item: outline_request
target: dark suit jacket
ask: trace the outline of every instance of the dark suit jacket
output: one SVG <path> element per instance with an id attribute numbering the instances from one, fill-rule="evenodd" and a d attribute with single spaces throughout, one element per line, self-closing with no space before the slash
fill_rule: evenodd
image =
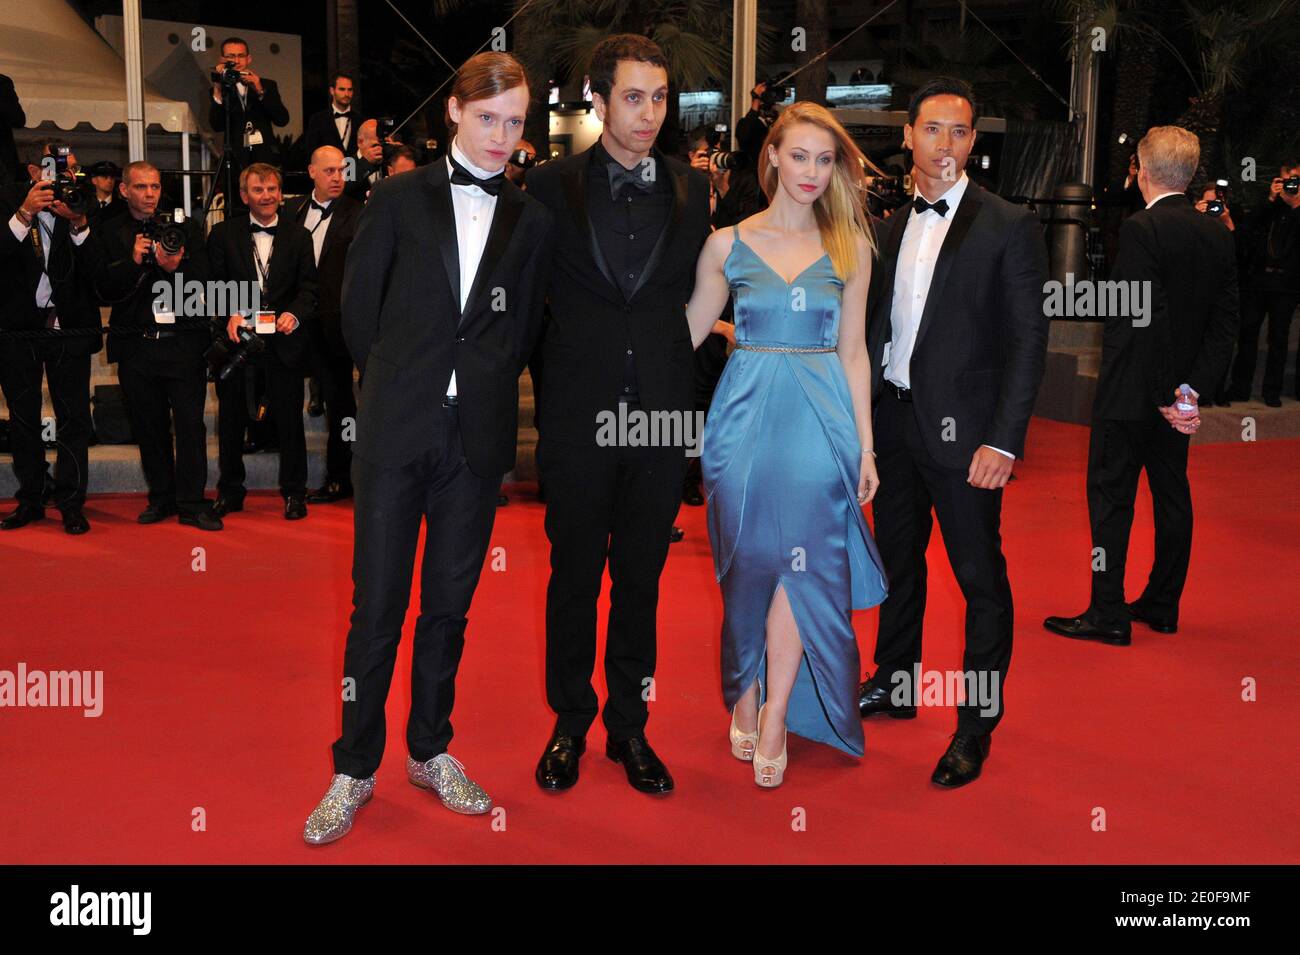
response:
<path id="1" fill-rule="evenodd" d="M 80 246 L 74 245 L 69 234 L 70 223 L 55 215 L 53 236 L 49 252 L 48 272 L 51 282 L 51 304 L 55 306 L 61 329 L 100 328 L 100 311 L 91 291 L 91 279 L 98 265 L 99 246 L 95 240 L 93 227 Z M 28 234 L 21 241 L 15 238 L 8 224 L 17 207 L 11 204 L 0 201 L 0 330 L 20 330 L 44 328 L 43 314 L 36 308 L 36 293 L 43 268 Z M 69 354 L 93 354 L 102 348 L 102 334 L 86 334 L 64 338 Z M 42 242 L 51 241 L 42 234 Z"/>
<path id="2" fill-rule="evenodd" d="M 1150 209 L 1139 210 L 1124 221 L 1119 234 L 1119 249 L 1110 280 L 1151 282 L 1149 325 L 1137 326 L 1130 315 L 1107 317 L 1094 412 L 1095 418 L 1142 421 L 1154 416 L 1158 407 L 1172 404 L 1175 387 L 1186 382 L 1205 399 L 1211 397 L 1223 379 L 1236 337 L 1238 321 L 1237 272 L 1232 234 L 1218 220 L 1197 212 L 1184 195 L 1165 196 Z"/>
<path id="3" fill-rule="evenodd" d="M 673 207 L 630 299 L 626 299 L 597 243 L 587 208 L 587 177 L 590 150 L 530 169 L 527 192 L 550 209 L 556 217 L 555 259 L 548 288 L 550 315 L 541 346 L 546 385 L 541 389 L 538 419 L 542 435 L 572 444 L 595 445 L 598 412 L 617 409 L 616 400 L 622 386 L 628 339 L 634 351 L 637 383 L 642 409 L 690 412 L 694 409 L 694 361 L 685 305 L 692 294 L 697 260 L 709 230 L 709 185 L 706 175 L 669 156 L 663 159 L 674 190 Z"/>
<path id="4" fill-rule="evenodd" d="M 0 185 L 27 180 L 26 169 L 21 169 L 12 129 L 24 127 L 26 120 L 25 113 L 18 98 L 12 80 L 4 74 L 0 74 Z"/>
<path id="5" fill-rule="evenodd" d="M 348 354 L 341 327 L 341 295 L 346 260 L 364 205 L 345 195 L 331 202 L 331 215 L 319 228 L 327 227 L 317 268 L 317 305 L 312 330 L 314 334 L 318 334 L 328 351 L 340 357 Z M 284 204 L 281 214 L 299 225 L 304 225 L 310 202 L 310 195 L 292 198 Z"/>
<path id="6" fill-rule="evenodd" d="M 126 202 L 115 188 L 108 207 L 99 207 L 97 199 L 92 200 L 92 206 L 88 214 L 88 220 L 92 226 L 105 223 L 121 217 L 127 214 L 128 207 Z"/>
<path id="7" fill-rule="evenodd" d="M 976 449 L 986 444 L 1023 457 L 1025 435 L 1044 370 L 1049 324 L 1043 312 L 1044 284 L 1047 280 L 1047 253 L 1038 219 L 1029 211 L 1006 201 L 969 181 L 939 252 L 915 342 L 909 370 L 913 404 L 927 452 L 942 466 L 966 469 Z M 912 205 L 909 201 L 889 218 L 869 297 L 867 334 L 875 408 L 884 385 L 884 345 L 892 339 L 892 300 L 897 257 Z M 945 441 L 945 418 L 953 419 L 952 440 Z"/>
<path id="8" fill-rule="evenodd" d="M 279 166 L 281 162 L 280 147 L 272 126 L 286 126 L 289 121 L 289 113 L 282 101 L 275 80 L 262 78 L 263 96 L 259 98 L 251 86 L 247 86 L 247 113 L 236 95 L 227 96 L 223 90 L 223 104 L 213 101 L 209 90 L 209 124 L 214 131 L 224 134 L 226 121 L 224 113 L 226 106 L 230 108 L 231 143 L 225 144 L 235 162 L 236 170 L 256 162 L 263 162 Z M 245 124 L 249 120 L 262 135 L 263 142 L 249 149 L 243 148 Z"/>
<path id="9" fill-rule="evenodd" d="M 284 366 L 305 370 L 307 363 L 309 331 L 307 326 L 313 320 L 316 304 L 317 277 L 310 237 L 306 229 L 289 220 L 281 209 L 273 242 L 268 272 L 267 288 L 261 307 L 280 313 L 289 312 L 299 319 L 300 326 L 291 333 L 274 332 L 268 345 Z M 214 226 L 209 234 L 207 247 L 212 276 L 216 280 L 258 283 L 258 272 L 254 261 L 249 213 L 244 213 L 225 220 Z M 217 316 L 223 332 L 229 316 Z"/>
<path id="10" fill-rule="evenodd" d="M 326 145 L 334 146 L 342 151 L 345 157 L 355 155 L 357 127 L 361 121 L 357 113 L 353 110 L 346 143 L 340 141 L 336 124 L 333 118 L 333 106 L 332 105 L 311 115 L 307 122 L 302 141 L 303 159 L 309 163 L 312 152 L 321 146 Z"/>
<path id="11" fill-rule="evenodd" d="M 111 307 L 109 328 L 125 326 L 153 327 L 154 284 L 161 280 L 174 287 L 175 276 L 155 264 L 135 264 L 133 257 L 134 242 L 139 232 L 139 223 L 128 213 L 92 226 L 93 238 L 100 248 L 93 284 L 100 302 Z M 188 220 L 185 225 L 188 236 L 181 261 L 176 271 L 184 284 L 191 280 L 206 282 L 211 276 L 206 247 L 198 220 Z M 212 339 L 206 327 L 189 328 L 177 327 L 178 334 L 174 342 L 150 343 L 156 352 L 176 357 L 201 357 Z M 118 362 L 136 355 L 143 343 L 142 335 L 119 332 L 108 336 L 107 357 L 110 362 Z M 177 314 L 178 322 L 203 317 Z"/>
<path id="12" fill-rule="evenodd" d="M 499 477 L 514 466 L 517 439 L 518 379 L 535 342 L 541 322 L 543 284 L 551 245 L 552 218 L 544 207 L 507 181 L 500 189 L 486 243 L 463 314 L 460 305 L 459 257 L 450 181 L 445 160 L 379 182 L 361 216 L 346 262 L 342 296 L 342 329 L 349 350 L 362 374 L 355 454 L 385 467 L 401 467 L 438 441 L 444 417 L 441 405 L 453 368 L 456 372 L 461 440 L 470 470 L 482 477 Z"/>

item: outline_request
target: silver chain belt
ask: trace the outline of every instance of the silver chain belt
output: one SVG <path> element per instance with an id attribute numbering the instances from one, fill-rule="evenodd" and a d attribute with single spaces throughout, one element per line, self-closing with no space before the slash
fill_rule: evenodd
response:
<path id="1" fill-rule="evenodd" d="M 735 348 L 737 349 L 761 352 L 790 353 L 825 353 L 836 352 L 837 348 L 819 347 L 769 346 L 761 346 L 742 343 L 736 343 Z"/>

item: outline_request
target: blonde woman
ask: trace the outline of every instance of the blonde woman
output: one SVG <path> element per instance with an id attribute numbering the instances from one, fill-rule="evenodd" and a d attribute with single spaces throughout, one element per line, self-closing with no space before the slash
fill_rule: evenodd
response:
<path id="1" fill-rule="evenodd" d="M 865 307 L 874 247 L 863 204 L 864 156 L 832 115 L 816 103 L 798 102 L 784 110 L 770 130 L 760 153 L 760 183 L 770 202 L 768 209 L 709 237 L 698 264 L 696 284 L 687 311 L 694 342 L 702 341 L 731 294 L 735 296 L 736 346 L 715 393 L 703 436 L 702 465 L 715 570 L 723 592 L 722 674 L 724 702 L 732 713 L 730 736 L 733 756 L 753 763 L 755 783 L 768 788 L 782 784 L 787 761 L 786 730 L 861 757 L 863 736 L 856 695 L 859 656 L 850 611 L 879 605 L 887 594 L 884 572 L 861 509 L 878 488 L 872 441 L 869 362 L 865 342 Z"/>

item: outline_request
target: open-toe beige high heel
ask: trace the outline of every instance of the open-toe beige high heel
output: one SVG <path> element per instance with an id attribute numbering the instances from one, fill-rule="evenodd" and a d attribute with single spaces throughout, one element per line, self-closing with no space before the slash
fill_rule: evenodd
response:
<path id="1" fill-rule="evenodd" d="M 783 742 L 783 746 L 780 756 L 774 760 L 763 757 L 758 753 L 758 746 L 756 742 L 752 758 L 756 784 L 764 788 L 773 788 L 782 784 L 784 774 L 787 764 L 787 740 Z M 763 721 L 763 712 L 767 703 L 760 707 L 758 719 L 759 736 L 761 737 Z M 764 773 L 764 769 L 773 769 L 771 774 Z"/>
<path id="2" fill-rule="evenodd" d="M 746 733 L 739 730 L 735 720 L 735 707 L 733 707 L 729 732 L 730 738 L 732 755 L 736 758 L 743 761 L 752 761 L 758 742 L 758 732 Z M 761 696 L 762 688 L 759 682 L 759 695 Z M 744 748 L 743 743 L 748 743 L 750 747 Z"/>

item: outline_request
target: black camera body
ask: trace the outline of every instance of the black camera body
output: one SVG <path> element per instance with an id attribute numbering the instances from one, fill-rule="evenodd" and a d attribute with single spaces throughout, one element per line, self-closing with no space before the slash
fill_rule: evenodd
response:
<path id="1" fill-rule="evenodd" d="M 1291 176 L 1283 180 L 1283 191 L 1290 195 L 1294 195 L 1300 192 L 1300 176 Z"/>
<path id="2" fill-rule="evenodd" d="M 211 81 L 220 83 L 224 90 L 233 90 L 242 78 L 242 72 L 233 62 L 226 60 L 218 68 L 210 73 Z"/>
<path id="3" fill-rule="evenodd" d="M 209 365 L 210 381 L 224 381 L 235 371 L 245 366 L 264 350 L 266 346 L 265 340 L 249 327 L 241 326 L 238 331 L 239 343 L 231 343 L 224 334 L 224 327 L 218 332 L 214 330 L 212 342 L 204 356 Z"/>
<path id="4" fill-rule="evenodd" d="M 706 135 L 706 141 L 711 168 L 721 170 L 732 170 L 743 168 L 747 161 L 744 153 L 722 149 L 722 143 L 726 137 L 728 129 L 727 125 L 718 123 Z"/>
<path id="5" fill-rule="evenodd" d="M 138 232 L 151 240 L 168 255 L 176 255 L 185 245 L 187 236 L 183 218 L 169 213 L 161 212 L 139 223 Z M 145 260 L 148 265 L 155 261 L 152 249 L 146 256 Z"/>
<path id="6" fill-rule="evenodd" d="M 55 165 L 55 177 L 51 180 L 34 180 L 29 184 L 28 189 L 42 181 L 51 183 L 53 191 L 53 199 L 64 203 L 76 216 L 87 213 L 91 207 L 94 190 L 85 172 L 68 170 L 68 157 L 71 151 L 68 146 L 58 145 L 52 155 Z"/>
<path id="7" fill-rule="evenodd" d="M 1225 205 L 1223 199 L 1217 198 L 1206 202 L 1205 214 L 1215 217 L 1221 216 L 1225 210 Z"/>
<path id="8" fill-rule="evenodd" d="M 521 147 L 512 152 L 509 158 L 509 163 L 515 166 L 527 170 L 538 164 L 535 155 L 530 155 L 527 149 Z"/>

